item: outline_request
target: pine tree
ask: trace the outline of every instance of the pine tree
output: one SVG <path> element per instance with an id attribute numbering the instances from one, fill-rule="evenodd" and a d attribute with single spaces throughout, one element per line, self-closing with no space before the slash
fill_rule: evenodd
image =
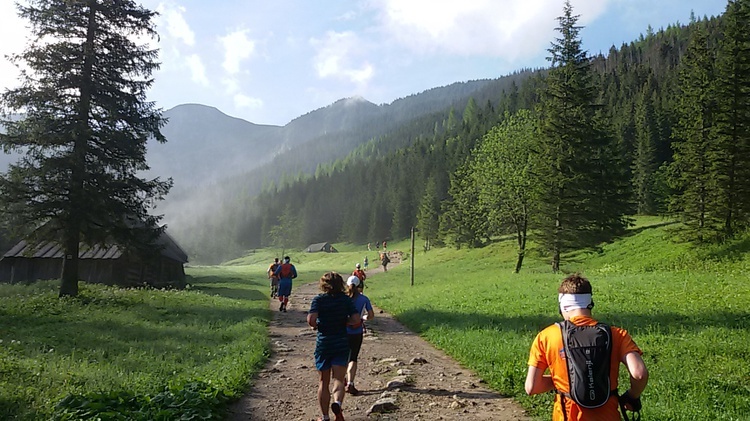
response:
<path id="1" fill-rule="evenodd" d="M 581 46 L 580 29 L 570 3 L 566 1 L 562 17 L 558 17 L 560 37 L 555 40 L 549 50 L 552 65 L 543 90 L 541 133 L 539 149 L 539 183 L 544 192 L 539 217 L 539 240 L 552 256 L 552 270 L 559 271 L 561 254 L 570 249 L 591 246 L 606 237 L 622 230 L 628 221 L 622 216 L 626 209 L 627 192 L 623 190 L 622 169 L 615 155 L 614 141 L 602 119 L 598 117 L 596 100 L 598 93 L 589 58 Z"/>
<path id="2" fill-rule="evenodd" d="M 417 225 L 418 233 L 425 241 L 425 250 L 429 250 L 431 244 L 437 238 L 439 230 L 439 222 L 440 202 L 438 198 L 436 182 L 435 177 L 430 177 L 427 182 L 424 194 L 420 204 L 417 220 Z"/>
<path id="3" fill-rule="evenodd" d="M 747 227 L 750 217 L 750 0 L 733 0 L 728 3 L 722 26 L 723 37 L 718 53 L 716 74 L 717 86 L 717 110 L 716 119 L 718 143 L 716 166 L 716 187 L 720 202 L 718 211 L 723 222 L 723 237 L 731 237 L 739 230 Z"/>
<path id="4" fill-rule="evenodd" d="M 672 184 L 677 192 L 671 200 L 671 210 L 680 215 L 685 228 L 683 233 L 686 240 L 701 242 L 716 238 L 720 224 L 719 216 L 716 211 L 717 198 L 715 181 L 716 141 L 715 114 L 716 100 L 714 78 L 714 58 L 708 46 L 708 37 L 705 29 L 702 25 L 697 27 L 691 38 L 686 55 L 681 64 L 680 85 L 681 93 L 677 110 L 679 117 L 678 122 L 673 133 L 674 141 L 672 145 L 674 149 L 673 175 Z"/>
<path id="5" fill-rule="evenodd" d="M 2 102 L 9 111 L 23 111 L 24 120 L 4 122 L 8 133 L 0 137 L 3 148 L 24 151 L 26 155 L 0 178 L 0 193 L 4 211 L 26 226 L 36 227 L 35 236 L 58 239 L 65 252 L 60 295 L 78 295 L 78 256 L 81 243 L 94 244 L 113 240 L 130 248 L 151 244 L 163 229 L 157 226 L 160 218 L 147 214 L 151 206 L 168 192 L 172 181 L 149 180 L 138 178 L 137 173 L 148 169 L 145 157 L 147 139 L 152 136 L 163 143 L 161 111 L 145 100 L 145 92 L 152 85 L 151 73 L 158 68 L 157 51 L 132 41 L 140 36 L 156 36 L 152 19 L 155 13 L 126 0 L 115 2 L 100 1 L 30 0 L 27 5 L 18 7 L 21 17 L 28 20 L 35 37 L 24 52 L 12 58 L 16 64 L 29 68 L 21 74 L 21 87 L 4 92 Z"/>
<path id="6" fill-rule="evenodd" d="M 478 122 L 478 108 L 475 99 L 472 97 L 470 97 L 465 108 L 463 113 L 462 120 L 464 127 L 469 131 L 473 128 L 477 126 Z"/>
<path id="7" fill-rule="evenodd" d="M 655 117 L 651 97 L 651 86 L 647 84 L 637 98 L 635 110 L 635 155 L 633 163 L 633 183 L 636 196 L 638 214 L 650 215 L 656 213 L 656 199 L 654 189 L 654 174 L 657 170 Z"/>
<path id="8" fill-rule="evenodd" d="M 443 204 L 443 212 L 440 219 L 440 236 L 459 250 L 463 246 L 476 247 L 481 245 L 481 238 L 489 236 L 489 228 L 487 216 L 489 213 L 487 209 L 481 207 L 478 199 L 479 191 L 470 174 L 469 164 L 467 163 L 457 168 L 452 175 L 449 191 L 450 199 Z"/>

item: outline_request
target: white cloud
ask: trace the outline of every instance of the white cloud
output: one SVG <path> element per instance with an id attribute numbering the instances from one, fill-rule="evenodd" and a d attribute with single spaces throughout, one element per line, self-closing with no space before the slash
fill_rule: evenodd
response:
<path id="1" fill-rule="evenodd" d="M 239 93 L 235 94 L 233 98 L 235 107 L 240 108 L 250 108 L 255 109 L 263 107 L 263 103 L 262 99 L 250 97 L 243 94 Z"/>
<path id="2" fill-rule="evenodd" d="M 25 21 L 19 17 L 13 1 L 4 1 L 0 3 L 0 37 L 3 41 L 0 44 L 0 90 L 7 88 L 15 87 L 19 85 L 18 77 L 19 73 L 18 69 L 12 63 L 6 59 L 6 55 L 8 55 L 22 52 L 25 46 L 26 37 L 29 32 L 25 27 Z"/>
<path id="3" fill-rule="evenodd" d="M 193 54 L 186 57 L 185 61 L 191 73 L 191 80 L 194 82 L 203 86 L 209 86 L 210 83 L 206 75 L 206 69 L 201 58 L 197 54 Z"/>
<path id="4" fill-rule="evenodd" d="M 537 54 L 539 50 L 552 39 L 557 16 L 562 14 L 563 0 L 463 0 L 459 2 L 452 0 L 376 0 L 376 5 L 380 8 L 383 29 L 400 44 L 416 52 L 431 53 L 445 52 L 458 55 L 486 55 L 502 57 L 511 60 L 524 56 Z M 573 5 L 575 14 L 581 15 L 580 23 L 584 25 L 602 14 L 610 0 L 574 0 Z"/>
<path id="5" fill-rule="evenodd" d="M 240 88 L 240 84 L 238 79 L 234 77 L 226 77 L 222 79 L 222 84 L 223 84 L 225 88 L 225 92 L 228 94 L 233 94 L 239 92 Z"/>
<path id="6" fill-rule="evenodd" d="M 342 21 L 349 21 L 354 20 L 357 16 L 357 12 L 350 10 L 336 17 L 335 16 L 335 20 Z"/>
<path id="7" fill-rule="evenodd" d="M 314 60 L 314 66 L 320 78 L 342 78 L 356 83 L 363 84 L 370 80 L 374 73 L 374 67 L 367 61 L 355 64 L 357 56 L 362 54 L 366 49 L 358 36 L 352 32 L 338 32 L 328 31 L 324 39 L 311 39 L 311 43 L 317 50 Z"/>
<path id="8" fill-rule="evenodd" d="M 184 17 L 186 10 L 184 7 L 166 3 L 161 3 L 156 10 L 161 14 L 156 20 L 159 27 L 164 26 L 168 35 L 180 41 L 189 46 L 195 46 L 195 34 L 188 24 Z"/>
<path id="9" fill-rule="evenodd" d="M 241 62 L 251 57 L 255 50 L 256 42 L 247 37 L 247 30 L 238 30 L 219 38 L 219 40 L 224 49 L 224 57 L 223 67 L 226 72 L 230 74 L 235 74 L 239 72 Z"/>

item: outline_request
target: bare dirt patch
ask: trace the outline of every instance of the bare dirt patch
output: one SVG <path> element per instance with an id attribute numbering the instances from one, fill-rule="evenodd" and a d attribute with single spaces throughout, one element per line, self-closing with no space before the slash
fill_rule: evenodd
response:
<path id="1" fill-rule="evenodd" d="M 523 409 L 511 400 L 487 388 L 480 378 L 407 329 L 391 316 L 375 307 L 375 320 L 368 321 L 368 328 L 360 354 L 356 385 L 360 392 L 357 396 L 347 395 L 343 404 L 346 420 L 438 420 L 447 419 L 488 420 L 529 420 Z M 228 420 L 313 420 L 320 416 L 316 398 L 318 377 L 314 364 L 315 333 L 306 324 L 306 313 L 314 296 L 318 294 L 317 283 L 294 287 L 286 314 L 278 311 L 278 301 L 271 301 L 270 306 L 275 312 L 269 331 L 273 351 L 268 363 L 255 380 L 253 389 L 232 406 Z M 384 413 L 368 413 L 376 402 L 386 397 L 396 406 Z M 368 271 L 368 288 L 377 288 L 377 278 L 370 277 L 383 269 L 375 268 Z M 394 385 L 393 380 L 403 383 Z"/>

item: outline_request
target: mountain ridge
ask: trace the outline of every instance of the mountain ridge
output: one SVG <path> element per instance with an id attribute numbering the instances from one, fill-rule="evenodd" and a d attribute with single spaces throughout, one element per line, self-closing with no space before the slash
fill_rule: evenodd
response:
<path id="1" fill-rule="evenodd" d="M 150 167 L 149 176 L 172 177 L 175 184 L 174 190 L 191 189 L 241 175 L 267 164 L 289 152 L 302 146 L 311 141 L 322 143 L 341 143 L 331 138 L 348 138 L 346 152 L 375 136 L 383 134 L 386 128 L 395 126 L 404 121 L 448 107 L 457 94 L 461 95 L 478 90 L 490 80 L 460 82 L 400 98 L 388 104 L 377 105 L 361 96 L 342 98 L 332 103 L 299 116 L 283 126 L 260 124 L 226 114 L 218 108 L 210 105 L 195 103 L 180 104 L 163 112 L 168 121 L 161 130 L 168 142 L 160 144 L 153 140 L 149 142 L 147 158 Z M 282 172 L 296 172 L 295 168 L 281 167 Z M 311 165 L 306 165 L 298 169 L 308 171 Z M 313 168 L 321 162 L 314 162 Z M 336 153 L 335 159 L 342 154 Z"/>

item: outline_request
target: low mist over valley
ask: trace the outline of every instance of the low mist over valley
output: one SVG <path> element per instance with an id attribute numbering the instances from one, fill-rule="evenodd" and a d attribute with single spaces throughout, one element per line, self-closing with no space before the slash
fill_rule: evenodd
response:
<path id="1" fill-rule="evenodd" d="M 220 228 L 227 213 L 252 212 L 253 206 L 251 198 L 266 188 L 303 175 L 313 175 L 319 166 L 345 157 L 365 143 L 374 142 L 406 123 L 421 118 L 429 119 L 429 131 L 433 130 L 435 115 L 443 116 L 452 106 L 462 109 L 470 96 L 488 99 L 526 77 L 524 72 L 500 79 L 456 83 L 397 100 L 390 104 L 376 105 L 360 97 L 342 99 L 326 107 L 312 111 L 293 120 L 285 126 L 259 125 L 228 116 L 215 108 L 197 104 L 184 104 L 165 111 L 163 116 L 169 119 L 162 131 L 168 141 L 164 145 L 151 140 L 148 151 L 149 176 L 173 177 L 174 187 L 164 202 L 158 204 L 156 212 L 163 215 L 171 233 L 199 260 L 206 251 L 202 241 L 195 242 L 206 229 L 231 230 L 231 226 Z M 231 248 L 236 253 L 241 249 L 237 246 Z"/>

